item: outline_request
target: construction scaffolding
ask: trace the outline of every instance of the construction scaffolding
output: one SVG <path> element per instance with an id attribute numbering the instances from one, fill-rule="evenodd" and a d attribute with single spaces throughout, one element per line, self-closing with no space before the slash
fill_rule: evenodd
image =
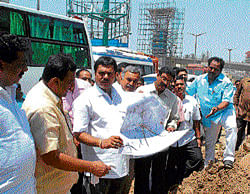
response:
<path id="1" fill-rule="evenodd" d="M 67 15 L 73 17 L 78 17 L 85 20 L 87 23 L 91 41 L 93 46 L 121 46 L 128 47 L 128 44 L 130 32 L 130 0 L 67 0 Z"/>
<path id="2" fill-rule="evenodd" d="M 184 11 L 177 8 L 174 0 L 160 0 L 155 3 L 150 3 L 145 2 L 140 5 L 139 25 L 138 27 L 137 50 L 147 53 L 151 54 L 159 58 L 181 57 L 182 54 L 184 21 Z"/>

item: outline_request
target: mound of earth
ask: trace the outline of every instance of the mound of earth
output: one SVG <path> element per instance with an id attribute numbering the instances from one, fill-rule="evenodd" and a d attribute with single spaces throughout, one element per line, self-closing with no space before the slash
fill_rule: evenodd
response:
<path id="1" fill-rule="evenodd" d="M 248 140 L 244 142 L 244 143 L 236 153 L 235 157 L 235 161 L 233 169 L 225 169 L 222 162 L 224 146 L 223 144 L 216 145 L 216 153 L 218 161 L 213 164 L 211 168 L 207 169 L 203 169 L 203 170 L 199 172 L 195 172 L 187 178 L 183 180 L 182 185 L 179 185 L 173 193 L 183 193 L 250 193 L 250 152 L 249 154 L 250 148 L 250 139 L 248 136 Z"/>

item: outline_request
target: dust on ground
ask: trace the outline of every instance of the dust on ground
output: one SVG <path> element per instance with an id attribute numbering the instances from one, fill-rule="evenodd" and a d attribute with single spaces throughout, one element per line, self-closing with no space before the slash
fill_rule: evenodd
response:
<path id="1" fill-rule="evenodd" d="M 250 136 L 246 139 L 240 149 L 236 152 L 235 156 L 235 160 L 233 169 L 225 169 L 223 166 L 223 152 L 225 148 L 225 131 L 223 130 L 219 143 L 216 144 L 216 161 L 211 168 L 207 170 L 203 169 L 202 171 L 198 172 L 194 172 L 187 178 L 183 180 L 182 184 L 177 187 L 169 193 L 186 193 L 190 194 L 195 193 L 250 193 Z M 133 180 L 130 189 L 129 194 L 133 194 L 134 184 Z M 204 155 L 205 151 L 204 146 L 202 146 L 202 152 Z"/>
<path id="2" fill-rule="evenodd" d="M 235 161 L 233 169 L 225 169 L 223 166 L 223 153 L 225 146 L 225 138 L 222 137 L 220 143 L 216 145 L 216 152 L 217 160 L 210 169 L 204 169 L 199 172 L 195 172 L 187 178 L 183 180 L 182 185 L 178 185 L 180 186 L 172 193 L 233 193 L 250 193 L 250 173 L 249 169 L 250 165 L 250 153 L 249 155 L 250 147 L 250 136 L 235 154 Z"/>

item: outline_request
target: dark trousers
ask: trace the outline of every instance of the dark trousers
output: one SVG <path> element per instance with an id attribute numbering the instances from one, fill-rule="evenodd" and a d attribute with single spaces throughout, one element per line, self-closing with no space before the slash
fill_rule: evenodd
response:
<path id="1" fill-rule="evenodd" d="M 168 191 L 170 187 L 176 184 L 180 184 L 184 178 L 188 177 L 193 171 L 198 171 L 202 169 L 204 165 L 204 162 L 202 156 L 201 150 L 198 146 L 196 139 L 183 146 L 179 147 L 172 147 L 169 149 L 169 153 L 167 162 L 166 177 L 166 190 Z"/>
<path id="2" fill-rule="evenodd" d="M 250 128 L 249 123 L 248 121 L 242 119 L 242 118 L 238 118 L 236 119 L 238 131 L 237 136 L 236 149 L 237 151 L 244 140 L 246 135 L 245 129 L 246 131 L 246 125 L 247 127 L 247 136 L 249 133 Z"/>
<path id="3" fill-rule="evenodd" d="M 137 159 L 135 159 L 135 177 L 134 194 L 162 194 L 166 193 L 164 188 L 165 186 L 165 175 L 166 161 L 167 151 L 163 152 L 161 152 L 149 157 Z M 149 187 L 149 186 L 150 170 L 151 168 L 151 178 L 152 182 L 151 191 Z"/>
<path id="4" fill-rule="evenodd" d="M 87 192 L 87 194 L 124 194 L 126 193 L 125 189 L 126 183 L 128 176 L 122 177 L 123 178 L 111 179 L 107 179 L 101 178 L 99 179 L 99 183 L 95 185 L 92 185 L 90 182 L 90 177 L 86 177 L 85 175 L 84 180 L 84 186 Z"/>
<path id="5" fill-rule="evenodd" d="M 83 186 L 83 179 L 84 173 L 78 173 L 79 177 L 78 182 L 72 186 L 71 191 L 70 189 L 71 194 L 85 194 L 87 193 L 84 187 Z M 77 147 L 78 154 L 78 158 L 81 159 L 82 159 L 81 150 L 80 146 Z"/>

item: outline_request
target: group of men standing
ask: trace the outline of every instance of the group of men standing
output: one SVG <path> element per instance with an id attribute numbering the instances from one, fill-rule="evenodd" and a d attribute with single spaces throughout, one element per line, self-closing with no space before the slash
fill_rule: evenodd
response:
<path id="1" fill-rule="evenodd" d="M 226 132 L 226 148 L 224 154 L 224 164 L 226 168 L 233 168 L 235 148 L 237 136 L 236 116 L 233 105 L 233 86 L 229 79 L 221 72 L 224 66 L 224 61 L 216 57 L 208 59 L 208 73 L 197 77 L 190 86 L 186 89 L 186 74 L 180 71 L 175 73 L 171 67 L 164 67 L 160 69 L 155 82 L 149 85 L 138 87 L 142 73 L 137 67 L 127 66 L 117 74 L 117 62 L 109 57 L 101 57 L 94 64 L 95 78 L 95 85 L 78 94 L 74 101 L 68 104 L 70 108 L 66 110 L 65 99 L 69 91 L 73 92 L 77 85 L 75 78 L 76 66 L 72 58 L 64 54 L 53 55 L 48 60 L 43 72 L 41 81 L 29 91 L 24 102 L 21 110 L 14 99 L 14 84 L 18 82 L 27 69 L 24 52 L 28 49 L 24 40 L 8 34 L 0 34 L 0 127 L 1 131 L 0 146 L 1 153 L 0 168 L 0 192 L 7 193 L 67 193 L 78 178 L 77 172 L 87 172 L 84 176 L 85 193 L 125 193 L 129 171 L 129 157 L 119 153 L 118 148 L 123 147 L 123 140 L 120 136 L 120 129 L 126 113 L 118 108 L 126 99 L 126 92 L 135 92 L 157 94 L 168 112 L 165 123 L 166 131 L 185 130 L 189 131 L 169 149 L 145 158 L 135 159 L 135 193 L 139 194 L 152 193 L 165 193 L 173 184 L 178 184 L 195 170 L 203 169 L 203 161 L 201 151 L 201 141 L 200 124 L 201 118 L 205 131 L 205 146 L 206 150 L 205 167 L 209 167 L 214 160 L 215 145 L 220 127 L 223 126 Z M 81 144 L 82 159 L 77 158 L 77 152 L 76 145 Z M 119 82 L 114 84 L 116 78 Z M 70 119 L 69 109 L 72 113 Z M 174 87 L 170 88 L 173 81 Z"/>

